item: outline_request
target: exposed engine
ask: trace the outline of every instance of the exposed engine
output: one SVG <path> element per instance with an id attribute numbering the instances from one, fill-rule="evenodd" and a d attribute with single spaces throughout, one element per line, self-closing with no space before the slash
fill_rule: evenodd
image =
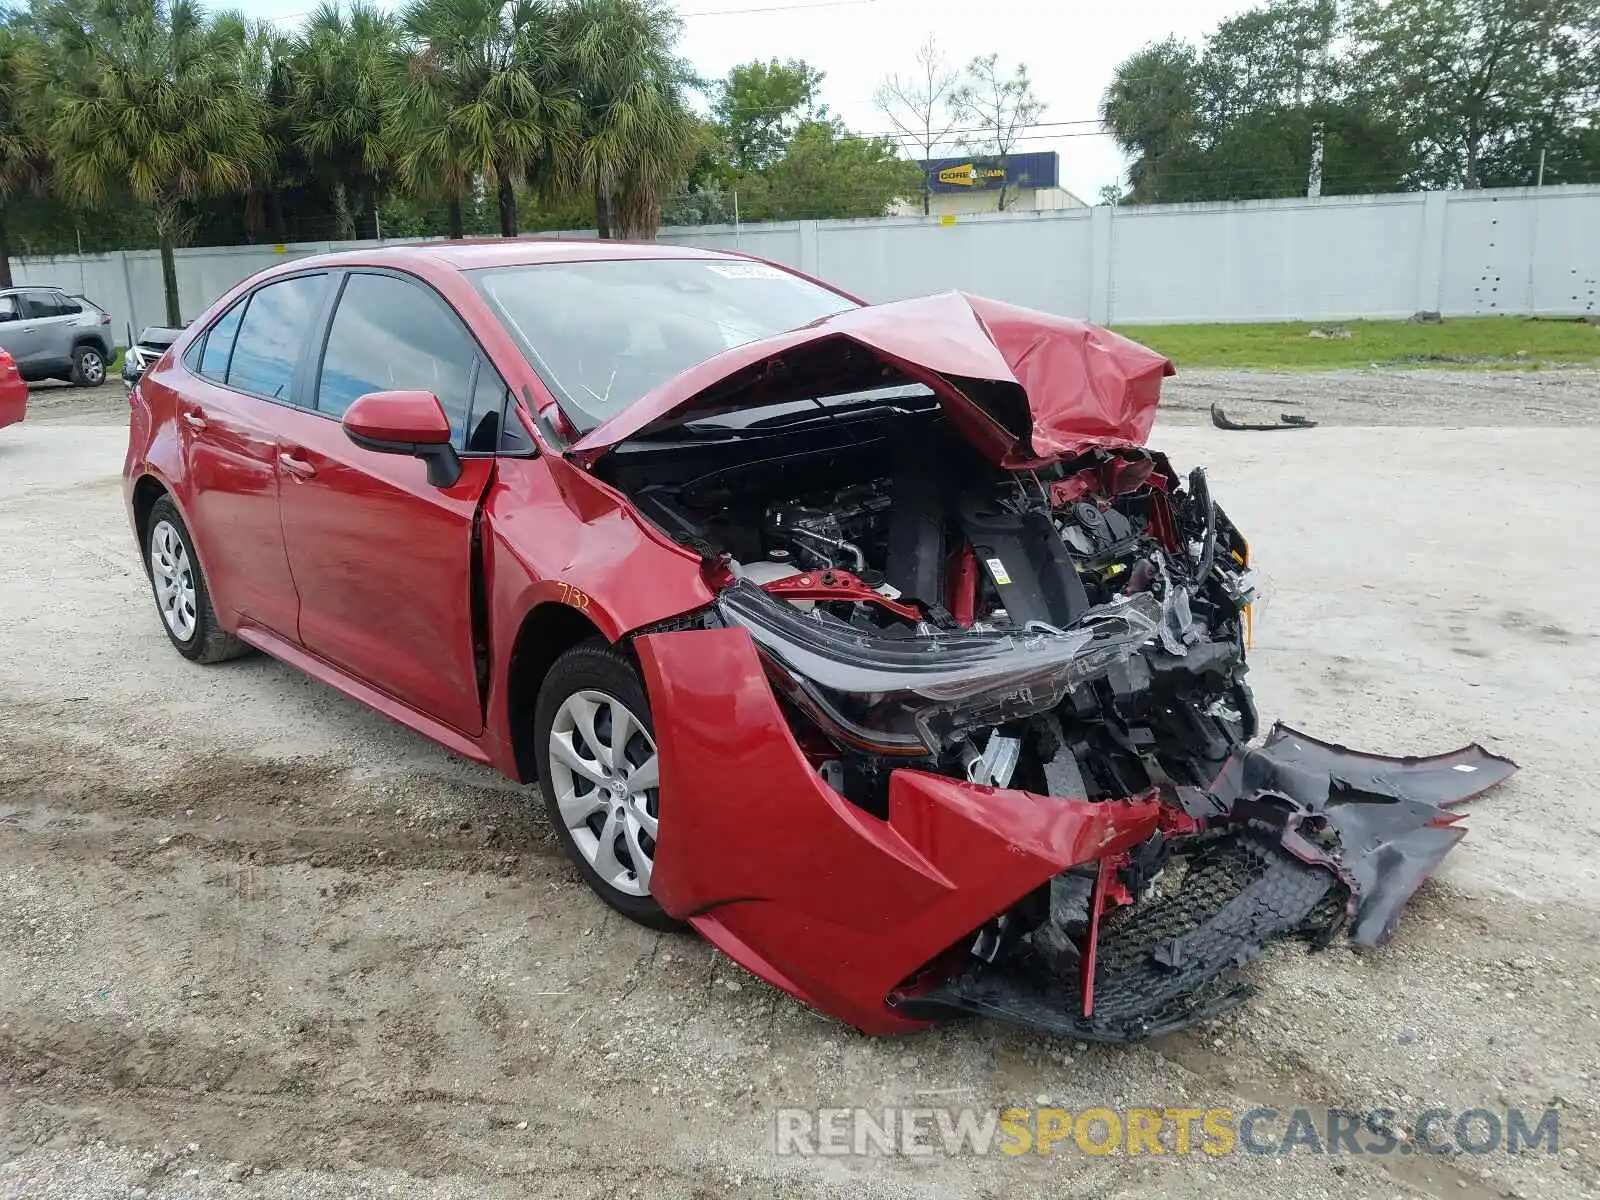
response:
<path id="1" fill-rule="evenodd" d="M 1198 785 L 1211 777 L 1237 741 L 1254 733 L 1255 715 L 1244 676 L 1245 610 L 1253 594 L 1245 542 L 1210 498 L 1201 469 L 1181 483 L 1163 456 L 1140 450 L 1097 451 L 1038 470 L 1007 471 L 987 465 L 937 428 L 909 423 L 890 444 L 856 441 L 774 459 L 745 457 L 682 481 L 645 487 L 635 494 L 642 509 L 741 583 L 724 594 L 723 618 L 752 626 L 780 691 L 796 710 L 795 732 L 829 780 L 863 808 L 883 810 L 889 772 L 914 758 L 937 771 L 992 785 L 1095 798 L 1135 795 L 1165 780 Z M 851 665 L 869 674 L 874 655 L 910 652 L 924 664 L 945 667 L 944 693 L 973 689 L 973 702 L 899 697 L 889 681 L 852 677 Z M 1045 659 L 1072 647 L 1071 667 L 1018 688 L 1018 654 Z M 1086 660 L 1075 646 L 1083 631 L 1117 628 L 1116 648 Z M 814 656 L 819 638 L 834 638 L 837 653 L 797 669 L 797 658 Z M 982 681 L 990 678 L 1011 700 L 981 703 Z"/>

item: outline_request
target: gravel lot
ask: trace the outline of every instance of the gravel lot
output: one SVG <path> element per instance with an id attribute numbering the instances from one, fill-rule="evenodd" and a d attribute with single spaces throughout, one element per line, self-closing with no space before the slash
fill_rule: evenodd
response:
<path id="1" fill-rule="evenodd" d="M 1600 821 L 1589 782 L 1599 750 L 1600 644 L 1592 618 L 1600 568 L 1587 545 L 1600 449 L 1600 373 L 1544 372 L 1197 373 L 1179 383 L 1156 442 L 1182 467 L 1200 461 L 1275 586 L 1252 660 L 1262 714 L 1376 752 L 1438 751 L 1475 738 L 1518 759 L 1523 771 L 1469 809 L 1470 835 L 1412 906 L 1393 943 L 1376 953 L 1276 951 L 1255 968 L 1259 1000 L 1208 1028 L 1133 1049 L 1088 1048 L 976 1022 L 900 1039 L 866 1039 L 778 995 L 690 936 L 659 936 L 621 922 L 565 866 L 530 796 L 264 657 L 194 668 L 166 645 L 125 523 L 117 483 L 125 437 L 119 388 L 39 397 L 27 423 L 0 432 L 0 1197 L 1005 1196 L 1568 1197 L 1600 1189 Z M 1559 1107 L 1560 1156 L 1225 1157 L 779 1159 L 771 1148 L 777 1107 L 1035 1104 L 1156 1106 Z M 1253 417 L 1278 408 L 1317 416 L 1330 426 L 1301 434 L 1226 434 L 1191 422 L 1214 399 Z"/>

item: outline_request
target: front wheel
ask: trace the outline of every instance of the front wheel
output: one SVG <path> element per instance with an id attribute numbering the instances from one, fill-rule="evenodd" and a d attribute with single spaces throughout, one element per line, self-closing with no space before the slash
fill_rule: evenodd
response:
<path id="1" fill-rule="evenodd" d="M 81 387 L 94 387 L 104 383 L 106 376 L 106 363 L 104 355 L 97 347 L 85 345 L 78 348 L 74 353 L 70 381 L 75 385 Z"/>
<path id="2" fill-rule="evenodd" d="M 605 642 L 594 639 L 571 648 L 558 658 L 540 688 L 534 720 L 535 747 L 546 808 L 557 837 L 587 883 L 609 906 L 642 925 L 661 930 L 680 929 L 681 923 L 668 916 L 650 894 L 659 815 L 659 766 L 649 705 L 635 667 L 626 656 Z"/>

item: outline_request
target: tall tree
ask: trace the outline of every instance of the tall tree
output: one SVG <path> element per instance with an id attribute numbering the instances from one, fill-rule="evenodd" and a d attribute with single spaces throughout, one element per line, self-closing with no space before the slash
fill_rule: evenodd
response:
<path id="1" fill-rule="evenodd" d="M 1272 0 L 1223 21 L 1208 39 L 1196 67 L 1199 107 L 1212 130 L 1223 129 L 1242 117 L 1263 113 L 1308 109 L 1335 99 L 1339 86 L 1340 63 L 1334 46 L 1339 24 L 1339 0 Z"/>
<path id="2" fill-rule="evenodd" d="M 451 202 L 451 237 L 461 237 L 460 203 L 476 178 L 494 181 L 502 236 L 517 235 L 515 186 L 530 161 L 553 152 L 553 144 L 570 124 L 558 79 L 553 10 L 541 0 L 416 0 L 404 13 L 404 28 L 416 44 L 404 62 L 402 83 L 391 107 L 401 174 L 416 191 L 442 191 Z"/>
<path id="3" fill-rule="evenodd" d="M 732 165 L 739 171 L 761 170 L 772 165 L 784 152 L 802 121 L 818 118 L 817 96 L 824 74 L 801 60 L 755 61 L 733 67 L 716 91 L 711 113 L 724 132 Z"/>
<path id="4" fill-rule="evenodd" d="M 1322 193 L 1393 190 L 1404 185 L 1413 160 L 1399 131 L 1353 89 L 1344 18 L 1338 0 L 1270 0 L 1221 23 L 1200 52 L 1176 38 L 1153 44 L 1120 63 L 1102 102 L 1102 118 L 1124 152 L 1135 157 L 1128 170 L 1129 201 L 1145 203 L 1257 198 L 1306 194 L 1315 169 Z"/>
<path id="5" fill-rule="evenodd" d="M 43 50 L 28 33 L 0 26 L 0 287 L 12 287 L 8 210 L 15 195 L 41 193 L 49 176 L 49 155 L 42 133 L 43 116 L 40 91 L 31 85 L 37 74 L 36 61 Z"/>
<path id="6" fill-rule="evenodd" d="M 559 40 L 565 82 L 576 98 L 575 152 L 543 164 L 540 176 L 550 191 L 582 192 L 592 197 L 599 236 L 653 238 L 660 224 L 662 199 L 677 185 L 702 146 L 702 128 L 685 101 L 692 74 L 675 52 L 680 20 L 664 0 L 569 0 L 561 10 Z"/>
<path id="7" fill-rule="evenodd" d="M 1596 33 L 1600 31 L 1594 0 L 1352 0 L 1358 50 L 1355 69 L 1373 109 L 1390 117 L 1416 149 L 1420 161 L 1417 182 L 1430 186 L 1481 187 L 1485 161 L 1502 156 L 1519 143 L 1532 143 L 1534 131 L 1572 129 L 1584 103 L 1593 104 Z"/>
<path id="8" fill-rule="evenodd" d="M 384 186 L 393 168 L 387 120 L 397 91 L 396 57 L 401 30 L 398 19 L 364 0 L 323 0 L 294 41 L 287 57 L 288 91 L 287 124 L 290 135 L 307 156 L 309 166 L 330 188 L 343 187 L 350 200 L 356 238 L 370 238 L 378 236 L 377 212 Z"/>
<path id="9" fill-rule="evenodd" d="M 959 74 L 948 65 L 931 34 L 918 49 L 915 57 L 916 67 L 905 77 L 895 74 L 888 75 L 880 83 L 874 94 L 874 104 L 891 123 L 903 146 L 922 162 L 933 159 L 937 150 L 944 148 L 959 118 L 953 103 L 957 94 Z M 930 213 L 932 189 L 929 171 L 922 172 L 921 196 L 924 215 Z"/>
<path id="10" fill-rule="evenodd" d="M 750 215 L 758 219 L 818 219 L 883 216 L 893 204 L 914 194 L 922 173 L 917 165 L 901 156 L 895 143 L 887 138 L 863 138 L 850 134 L 837 119 L 807 121 L 797 129 L 784 155 L 768 170 L 748 176 L 741 187 L 749 192 Z"/>
<path id="11" fill-rule="evenodd" d="M 185 234 L 184 204 L 207 196 L 242 193 L 270 164 L 260 102 L 241 77 L 237 56 L 191 0 L 89 0 L 80 8 L 61 11 L 56 26 L 68 85 L 56 102 L 48 133 L 55 150 L 58 186 L 70 197 L 98 206 L 124 188 L 150 212 L 160 246 L 167 321 L 178 325 L 181 317 L 173 250 Z"/>
<path id="12" fill-rule="evenodd" d="M 975 57 L 968 65 L 965 80 L 958 88 L 953 103 L 957 116 L 974 127 L 964 140 L 968 147 L 989 156 L 1003 173 L 1008 173 L 1010 156 L 1019 139 L 1038 121 L 1047 106 L 1034 94 L 1025 64 L 1019 64 L 1009 76 L 999 69 L 997 54 Z M 1005 211 L 1008 205 L 1009 178 L 1003 176 L 997 202 L 998 211 Z"/>
<path id="13" fill-rule="evenodd" d="M 1101 121 L 1124 153 L 1135 157 L 1128 171 L 1131 203 L 1148 203 L 1183 199 L 1184 176 L 1195 169 L 1195 141 L 1199 127 L 1197 57 L 1192 47 L 1174 37 L 1146 47 L 1119 64 L 1101 102 Z"/>

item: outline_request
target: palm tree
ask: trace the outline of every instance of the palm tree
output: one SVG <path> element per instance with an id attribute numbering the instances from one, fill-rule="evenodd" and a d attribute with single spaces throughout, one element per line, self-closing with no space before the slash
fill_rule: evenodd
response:
<path id="1" fill-rule="evenodd" d="M 566 161 L 545 161 L 540 172 L 549 185 L 594 196 L 596 227 L 601 237 L 653 237 L 659 225 L 661 197 L 681 179 L 701 146 L 701 127 L 684 100 L 692 78 L 688 65 L 674 53 L 680 22 L 663 0 L 571 0 L 561 11 L 560 41 L 565 78 L 578 100 L 578 152 Z"/>
<path id="2" fill-rule="evenodd" d="M 460 204 L 463 194 L 479 179 L 492 180 L 497 191 L 502 236 L 517 235 L 515 185 L 528 162 L 565 153 L 562 137 L 573 122 L 557 79 L 552 9 L 542 0 L 417 0 L 404 12 L 404 28 L 415 45 L 404 58 L 401 86 L 392 108 L 400 174 L 415 192 L 443 194 L 451 203 L 451 237 L 461 237 Z"/>
<path id="3" fill-rule="evenodd" d="M 270 20 L 250 18 L 237 11 L 218 13 L 213 22 L 218 40 L 228 45 L 237 57 L 240 79 L 261 104 L 263 134 L 267 140 L 269 155 L 265 168 L 252 179 L 244 201 L 246 230 L 252 235 L 269 228 L 273 241 L 284 242 L 287 236 L 280 190 L 298 155 L 298 144 L 288 120 L 289 84 L 288 58 L 293 42 Z"/>
<path id="4" fill-rule="evenodd" d="M 90 0 L 78 11 L 64 12 L 56 27 L 67 82 L 49 124 L 59 186 L 72 198 L 98 206 L 123 186 L 150 213 L 161 251 L 167 321 L 177 325 L 181 320 L 173 248 L 184 233 L 184 205 L 207 196 L 241 193 L 268 168 L 270 158 L 260 101 L 241 77 L 238 55 L 191 0 Z"/>
<path id="5" fill-rule="evenodd" d="M 12 287 L 7 211 L 10 199 L 19 192 L 42 192 L 49 175 L 49 155 L 41 133 L 42 115 L 37 99 L 44 93 L 29 85 L 36 74 L 35 62 L 42 48 L 30 36 L 10 28 L 0 27 L 0 287 Z"/>
<path id="6" fill-rule="evenodd" d="M 323 0 L 294 42 L 288 57 L 289 98 L 286 116 L 290 135 L 307 156 L 313 171 L 346 192 L 355 217 L 355 237 L 377 237 L 377 205 L 393 165 L 385 114 L 392 108 L 397 82 L 395 63 L 401 30 L 398 19 L 364 0 L 355 0 L 346 7 L 337 0 Z"/>

